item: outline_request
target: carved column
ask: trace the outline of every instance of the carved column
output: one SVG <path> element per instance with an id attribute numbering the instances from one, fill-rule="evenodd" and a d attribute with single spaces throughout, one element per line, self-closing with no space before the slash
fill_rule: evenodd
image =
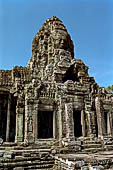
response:
<path id="1" fill-rule="evenodd" d="M 107 120 L 107 124 L 108 128 L 107 126 L 107 132 L 108 136 L 112 136 L 112 112 L 110 112 L 112 111 L 108 112 Z"/>
<path id="2" fill-rule="evenodd" d="M 74 128 L 73 115 L 73 108 L 72 103 L 66 103 L 65 106 L 65 111 L 66 125 L 66 138 L 70 138 L 70 139 L 74 138 Z"/>
<path id="3" fill-rule="evenodd" d="M 99 97 L 96 97 L 95 101 L 96 111 L 97 117 L 98 131 L 98 137 L 102 137 L 103 135 L 103 122 L 104 122 L 102 114 L 102 110 L 101 106 L 102 108 L 101 103 Z"/>
<path id="4" fill-rule="evenodd" d="M 58 106 L 58 111 L 59 117 L 58 115 L 59 121 L 59 138 L 61 141 L 62 137 L 62 122 L 63 124 L 62 119 L 62 112 L 63 112 L 60 106 Z"/>
<path id="5" fill-rule="evenodd" d="M 86 134 L 85 121 L 85 113 L 83 109 L 81 112 L 81 118 L 82 130 L 82 134 L 85 138 Z"/>
<path id="6" fill-rule="evenodd" d="M 21 91 L 21 94 L 18 95 L 18 97 L 16 109 L 16 134 L 15 141 L 18 142 L 23 142 L 24 136 L 24 115 L 25 109 L 24 108 L 25 106 L 24 101 L 24 97 Z"/>
<path id="7" fill-rule="evenodd" d="M 34 110 L 35 109 L 33 113 L 33 129 L 34 141 L 36 141 L 38 137 L 38 104 L 34 106 Z"/>
<path id="8" fill-rule="evenodd" d="M 11 108 L 10 110 L 11 106 L 11 97 L 10 93 L 8 97 L 8 101 L 7 114 L 7 120 L 6 133 L 6 142 L 9 142 L 10 128 L 10 120 Z"/>
<path id="9" fill-rule="evenodd" d="M 30 101 L 31 103 L 30 99 L 27 99 L 25 102 L 25 136 L 24 140 L 28 142 L 29 143 L 33 143 L 34 141 L 33 126 L 33 113 L 34 109 L 33 111 L 33 105 L 34 103 L 31 104 Z"/>
<path id="10" fill-rule="evenodd" d="M 60 101 L 58 105 L 59 119 L 59 136 L 60 140 L 66 136 L 66 125 L 65 112 L 65 108 L 66 98 L 64 97 L 60 98 L 59 101 Z"/>
<path id="11" fill-rule="evenodd" d="M 24 108 L 18 108 L 18 107 L 17 105 L 16 114 L 16 134 L 15 141 L 18 142 L 22 142 L 24 137 L 23 130 L 24 126 L 23 128 L 23 120 Z"/>

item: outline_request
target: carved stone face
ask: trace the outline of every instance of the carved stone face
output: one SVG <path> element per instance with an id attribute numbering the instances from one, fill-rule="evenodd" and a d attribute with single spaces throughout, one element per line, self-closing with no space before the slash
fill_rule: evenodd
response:
<path id="1" fill-rule="evenodd" d="M 66 51 L 67 47 L 67 43 L 68 45 L 66 33 L 64 32 L 59 31 L 57 32 L 52 33 L 53 41 L 55 50 L 56 49 L 65 49 Z"/>
<path id="2" fill-rule="evenodd" d="M 50 62 L 54 54 L 54 49 L 60 49 L 70 52 L 72 56 L 73 59 L 74 55 L 74 52 L 73 43 L 70 36 L 67 31 L 67 30 L 60 20 L 58 18 L 54 17 L 45 22 L 42 27 L 38 32 L 34 38 L 33 40 L 32 51 L 34 57 L 35 55 L 35 61 L 37 58 L 39 62 L 40 59 L 40 63 L 41 65 L 45 65 L 49 62 L 48 61 Z M 37 55 L 38 53 L 39 55 L 39 56 Z M 48 58 L 49 55 L 49 60 Z"/>

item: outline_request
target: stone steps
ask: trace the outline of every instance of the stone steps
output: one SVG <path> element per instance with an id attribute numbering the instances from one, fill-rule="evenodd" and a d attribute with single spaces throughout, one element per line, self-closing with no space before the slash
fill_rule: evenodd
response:
<path id="1" fill-rule="evenodd" d="M 100 140 L 96 139 L 93 140 L 93 139 L 88 140 L 86 137 L 86 140 L 83 141 L 82 145 L 81 149 L 82 147 L 82 154 L 83 152 L 86 153 L 91 153 L 89 152 L 94 153 L 99 151 L 103 151 L 104 149 L 102 144 Z"/>
<path id="2" fill-rule="evenodd" d="M 9 159 L 13 157 L 17 156 L 30 157 L 28 156 L 32 157 L 41 156 L 47 155 L 51 153 L 51 150 L 40 150 L 42 151 L 38 150 L 26 150 L 28 151 L 24 150 L 19 151 L 21 150 L 11 150 L 9 151 L 3 150 L 1 151 L 0 152 L 0 156 L 1 158 L 4 154 L 5 156 L 3 157 L 8 158 L 9 158 Z"/>
<path id="3" fill-rule="evenodd" d="M 101 141 L 100 141 L 96 140 L 98 141 L 92 140 L 88 140 L 86 141 L 87 140 L 83 141 L 83 144 L 101 144 Z"/>
<path id="4" fill-rule="evenodd" d="M 86 149 L 89 148 L 101 148 L 103 146 L 101 144 L 97 144 L 93 143 L 94 144 L 83 144 L 82 146 L 83 150 L 85 147 Z"/>
<path id="5" fill-rule="evenodd" d="M 49 169 L 52 168 L 54 163 L 53 161 L 53 163 L 45 165 L 43 162 L 43 165 L 38 165 L 26 167 L 24 167 L 24 170 L 30 170 L 33 169 L 31 170 L 38 169 L 42 169 L 40 170 L 44 169 L 48 170 L 47 169 L 51 170 Z"/>
<path id="6" fill-rule="evenodd" d="M 102 148 L 86 148 L 81 151 L 84 153 L 89 153 L 89 152 L 93 153 L 105 150 Z"/>
<path id="7" fill-rule="evenodd" d="M 22 167 L 27 170 L 28 169 L 32 169 L 30 168 L 34 169 L 36 168 L 37 169 L 48 169 L 53 167 L 54 163 L 54 161 L 48 161 L 50 160 L 44 161 L 43 160 L 37 161 L 36 160 L 34 161 L 31 160 L 27 161 L 23 160 L 23 161 L 12 162 L 0 163 L 0 169 L 4 167 L 5 168 L 11 168 L 9 169 L 13 168 L 12 169 L 16 167 Z"/>
<path id="8" fill-rule="evenodd" d="M 34 167 L 36 168 L 33 167 L 32 169 L 32 167 L 28 168 L 30 167 L 26 168 L 25 166 L 24 170 L 53 170 L 53 166 L 51 167 L 45 169 L 45 168 Z"/>
<path id="9" fill-rule="evenodd" d="M 39 150 L 43 149 L 42 150 L 46 149 L 47 150 L 51 149 L 51 147 L 47 147 L 43 146 L 43 147 L 38 146 L 32 147 L 33 146 L 29 147 L 28 147 L 14 146 L 10 147 L 12 146 L 0 146 L 0 150 L 28 150 L 35 149 L 33 150 L 41 149 Z"/>
<path id="10" fill-rule="evenodd" d="M 22 170 L 40 169 L 44 169 L 46 170 L 52 168 L 54 164 L 54 159 L 50 156 L 51 150 L 52 149 L 43 149 L 41 148 L 37 149 L 31 148 L 30 150 L 30 147 L 26 148 L 20 150 L 20 147 L 18 150 L 18 147 L 14 148 L 15 147 L 11 147 L 5 148 L 4 146 L 4 150 L 0 150 L 0 170 L 3 168 L 10 168 L 10 170 L 16 170 L 16 167 L 21 167 L 24 169 Z"/>
<path id="11" fill-rule="evenodd" d="M 113 145 L 105 145 L 105 149 L 108 150 L 106 151 L 113 150 Z"/>

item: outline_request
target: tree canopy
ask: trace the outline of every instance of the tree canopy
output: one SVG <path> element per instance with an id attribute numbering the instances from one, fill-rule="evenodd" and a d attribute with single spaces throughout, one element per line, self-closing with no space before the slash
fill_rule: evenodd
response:
<path id="1" fill-rule="evenodd" d="M 113 85 L 109 86 L 105 89 L 109 92 L 112 93 L 113 93 Z"/>

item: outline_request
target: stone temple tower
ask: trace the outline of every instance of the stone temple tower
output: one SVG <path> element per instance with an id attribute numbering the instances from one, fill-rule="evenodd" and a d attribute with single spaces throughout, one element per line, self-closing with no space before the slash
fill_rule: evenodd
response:
<path id="1" fill-rule="evenodd" d="M 68 150 L 73 147 L 75 152 L 81 151 L 82 142 L 86 140 L 92 140 L 96 142 L 99 141 L 102 145 L 102 141 L 107 140 L 105 139 L 112 141 L 113 135 L 113 95 L 107 92 L 104 87 L 99 87 L 94 78 L 89 76 L 88 71 L 88 66 L 85 65 L 82 60 L 74 58 L 74 46 L 70 36 L 68 33 L 66 28 L 63 24 L 57 17 L 54 16 L 46 21 L 45 22 L 35 36 L 32 43 L 32 56 L 26 67 L 20 67 L 16 66 L 11 69 L 13 70 L 0 70 L 0 142 L 4 147 L 6 143 L 10 145 L 24 146 L 39 148 L 40 146 L 51 147 L 66 148 Z M 108 147 L 104 145 L 104 147 Z"/>

